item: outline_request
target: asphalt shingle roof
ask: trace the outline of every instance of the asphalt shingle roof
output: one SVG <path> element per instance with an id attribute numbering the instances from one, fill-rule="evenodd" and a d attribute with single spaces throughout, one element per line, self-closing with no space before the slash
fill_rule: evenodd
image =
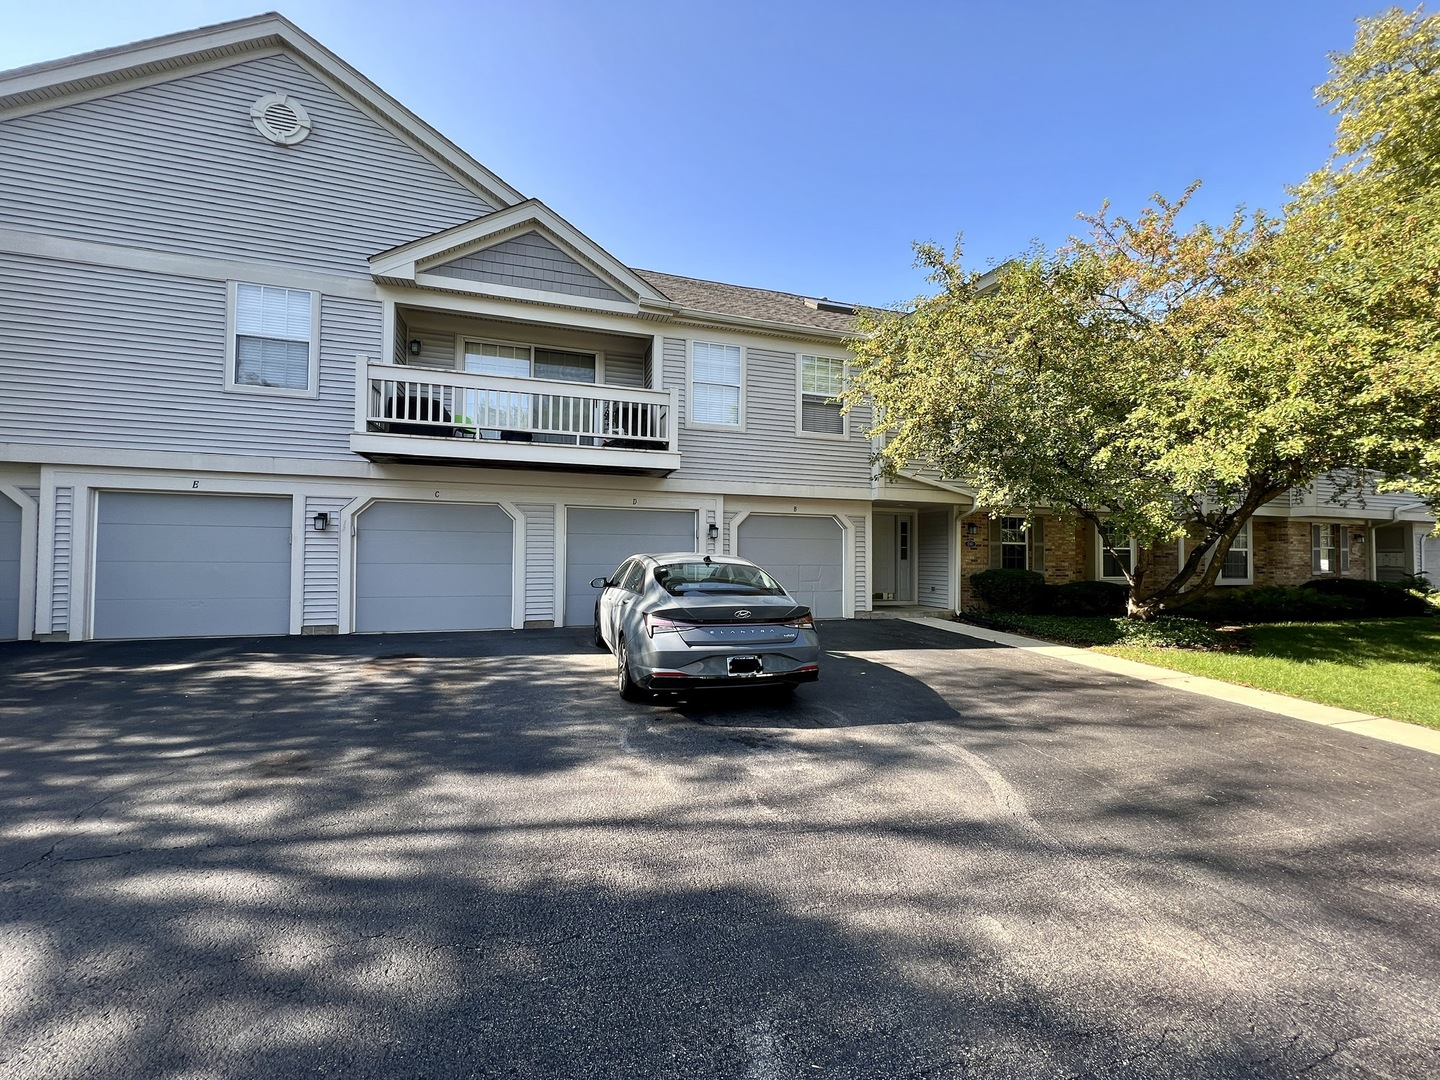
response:
<path id="1" fill-rule="evenodd" d="M 633 271 L 669 299 L 686 307 L 706 312 L 831 331 L 848 332 L 853 329 L 854 316 L 846 313 L 815 309 L 807 304 L 807 297 L 777 291 L 733 285 L 637 269 Z"/>

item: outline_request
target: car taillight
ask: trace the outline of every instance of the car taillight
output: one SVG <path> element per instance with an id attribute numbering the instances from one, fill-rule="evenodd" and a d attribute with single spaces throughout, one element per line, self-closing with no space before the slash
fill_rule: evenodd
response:
<path id="1" fill-rule="evenodd" d="M 786 621 L 783 625 L 794 628 L 801 629 L 808 629 L 813 630 L 815 626 L 813 615 L 809 612 L 797 618 Z"/>
<path id="2" fill-rule="evenodd" d="M 644 620 L 649 635 L 653 638 L 657 633 L 670 632 L 678 632 L 690 628 L 688 624 L 679 622 L 649 613 L 645 613 Z"/>

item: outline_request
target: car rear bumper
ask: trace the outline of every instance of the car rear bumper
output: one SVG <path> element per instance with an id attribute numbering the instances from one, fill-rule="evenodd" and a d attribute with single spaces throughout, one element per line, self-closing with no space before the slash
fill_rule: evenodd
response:
<path id="1" fill-rule="evenodd" d="M 642 674 L 637 681 L 646 689 L 656 691 L 710 688 L 739 688 L 786 684 L 793 685 L 817 681 L 819 677 L 818 665 L 810 665 L 783 672 L 720 676 L 698 676 L 669 671 L 658 671 Z"/>

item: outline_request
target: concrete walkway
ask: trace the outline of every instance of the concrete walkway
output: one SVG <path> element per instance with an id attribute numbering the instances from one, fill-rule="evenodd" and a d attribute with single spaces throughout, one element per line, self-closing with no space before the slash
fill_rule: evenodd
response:
<path id="1" fill-rule="evenodd" d="M 963 623 L 938 616 L 906 618 L 918 624 L 1027 651 L 1196 694 L 1227 701 L 1279 715 L 1344 730 L 1440 755 L 1440 730 L 1304 700 L 1275 693 L 1120 658 L 1082 648 L 1062 645 Z"/>

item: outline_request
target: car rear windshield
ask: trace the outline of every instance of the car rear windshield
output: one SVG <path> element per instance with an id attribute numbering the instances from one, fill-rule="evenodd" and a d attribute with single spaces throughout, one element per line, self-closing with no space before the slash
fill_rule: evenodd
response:
<path id="1" fill-rule="evenodd" d="M 719 593 L 749 595 L 784 595 L 784 589 L 762 570 L 755 566 L 720 562 L 706 563 L 698 561 L 668 563 L 657 566 L 654 573 L 657 581 L 669 594 L 677 596 Z"/>

